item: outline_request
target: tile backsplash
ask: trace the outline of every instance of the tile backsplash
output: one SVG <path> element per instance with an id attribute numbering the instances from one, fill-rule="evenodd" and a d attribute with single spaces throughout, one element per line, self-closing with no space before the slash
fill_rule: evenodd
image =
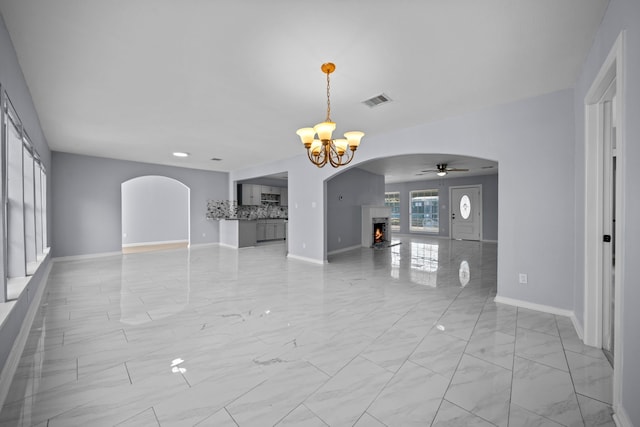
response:
<path id="1" fill-rule="evenodd" d="M 209 200 L 207 204 L 207 211 L 206 215 L 207 219 L 247 219 L 251 220 L 255 219 L 276 218 L 288 218 L 288 208 L 285 206 L 264 205 L 258 206 L 238 206 L 236 201 L 220 200 Z"/>

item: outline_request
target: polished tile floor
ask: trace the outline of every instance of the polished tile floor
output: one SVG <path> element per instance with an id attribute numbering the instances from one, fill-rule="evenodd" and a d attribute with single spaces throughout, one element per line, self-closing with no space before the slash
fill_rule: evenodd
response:
<path id="1" fill-rule="evenodd" d="M 286 258 L 283 243 L 234 250 L 222 247 L 205 247 L 54 263 L 46 292 L 0 418 L 0 426 L 430 426 L 613 426 L 610 413 L 612 370 L 601 351 L 582 345 L 568 318 L 496 304 L 496 244 L 398 236 L 397 245 L 381 249 L 359 249 L 332 256 L 328 265 L 316 265 Z"/>

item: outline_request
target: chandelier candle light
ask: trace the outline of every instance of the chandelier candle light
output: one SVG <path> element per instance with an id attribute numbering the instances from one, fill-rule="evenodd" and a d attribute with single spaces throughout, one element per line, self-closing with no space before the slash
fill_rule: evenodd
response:
<path id="1" fill-rule="evenodd" d="M 330 74 L 335 71 L 335 64 L 331 63 L 326 63 L 321 66 L 321 71 L 327 75 L 327 115 L 325 121 L 316 125 L 312 128 L 304 128 L 298 129 L 296 133 L 300 138 L 306 149 L 310 161 L 320 168 L 329 163 L 336 168 L 348 164 L 353 158 L 355 152 L 359 145 L 364 133 L 359 131 L 351 131 L 344 134 L 345 139 L 332 139 L 332 132 L 336 129 L 336 124 L 330 120 Z M 317 133 L 317 140 L 315 137 Z"/>

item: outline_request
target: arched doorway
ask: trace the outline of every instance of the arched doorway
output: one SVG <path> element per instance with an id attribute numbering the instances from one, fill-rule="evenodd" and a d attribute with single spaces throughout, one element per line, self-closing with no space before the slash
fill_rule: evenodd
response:
<path id="1" fill-rule="evenodd" d="M 122 253 L 128 253 L 177 248 L 188 247 L 190 240 L 190 189 L 182 183 L 174 179 L 162 176 L 142 176 L 123 182 L 121 186 L 122 208 Z"/>

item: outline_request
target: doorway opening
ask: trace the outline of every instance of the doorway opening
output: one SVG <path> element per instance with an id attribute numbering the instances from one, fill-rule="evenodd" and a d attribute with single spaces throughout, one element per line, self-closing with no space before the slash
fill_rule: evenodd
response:
<path id="1" fill-rule="evenodd" d="M 190 238 L 190 188 L 175 179 L 162 176 L 142 176 L 123 182 L 121 186 L 122 214 L 122 253 L 132 253 L 171 249 L 185 248 L 189 246 Z"/>

